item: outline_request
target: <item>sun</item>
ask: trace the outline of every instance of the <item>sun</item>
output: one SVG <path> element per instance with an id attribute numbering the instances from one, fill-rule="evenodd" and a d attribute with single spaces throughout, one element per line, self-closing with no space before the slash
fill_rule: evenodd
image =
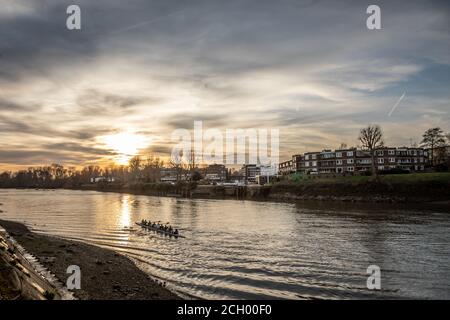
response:
<path id="1" fill-rule="evenodd" d="M 119 154 L 113 160 L 118 164 L 123 165 L 128 164 L 129 160 L 134 156 L 138 154 L 139 150 L 147 146 L 148 144 L 148 139 L 141 135 L 133 133 L 124 132 L 116 134 L 103 137 L 102 142 L 109 148 L 113 150 Z"/>

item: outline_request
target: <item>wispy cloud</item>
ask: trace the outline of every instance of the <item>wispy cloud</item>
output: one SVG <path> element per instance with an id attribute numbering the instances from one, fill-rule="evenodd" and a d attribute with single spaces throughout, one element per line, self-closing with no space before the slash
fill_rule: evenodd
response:
<path id="1" fill-rule="evenodd" d="M 145 151 L 162 153 L 168 150 L 171 131 L 175 128 L 192 128 L 193 120 L 203 120 L 206 128 L 278 127 L 281 131 L 281 158 L 309 149 L 335 146 L 342 142 L 352 145 L 356 143 L 358 128 L 375 121 L 383 127 L 388 143 L 396 144 L 418 138 L 427 126 L 441 125 L 448 130 L 450 69 L 449 3 L 437 1 L 381 1 L 384 30 L 372 32 L 365 27 L 365 4 L 352 1 L 333 1 L 251 0 L 247 1 L 195 0 L 185 3 L 175 0 L 131 0 L 126 3 L 118 0 L 76 1 L 82 9 L 82 30 L 72 33 L 65 28 L 65 9 L 72 1 L 56 1 L 20 0 L 7 2 L 0 14 L 0 137 L 3 150 L 17 150 L 19 144 L 23 152 L 30 151 L 32 156 L 20 158 L 16 162 L 57 161 L 101 161 L 110 156 L 105 147 L 95 145 L 99 137 L 126 131 L 143 135 L 153 142 Z M 408 110 L 399 117 L 393 116 L 407 94 L 397 95 L 408 87 Z M 9 152 L 0 162 L 13 165 L 15 152 Z M 386 116 L 386 107 L 397 101 Z M 45 157 L 37 157 L 39 149 Z M 47 152 L 50 145 L 54 152 Z"/>

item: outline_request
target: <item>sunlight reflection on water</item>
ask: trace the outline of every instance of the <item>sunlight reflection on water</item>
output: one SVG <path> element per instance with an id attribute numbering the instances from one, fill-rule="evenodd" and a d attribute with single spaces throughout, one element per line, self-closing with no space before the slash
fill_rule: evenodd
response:
<path id="1" fill-rule="evenodd" d="M 263 299 L 268 298 L 377 298 L 381 297 L 402 298 L 418 297 L 425 298 L 450 298 L 450 235 L 450 215 L 444 211 L 427 211 L 390 206 L 323 203 L 295 205 L 291 204 L 225 200 L 197 200 L 165 198 L 85 191 L 0 190 L 0 202 L 4 203 L 0 218 L 24 222 L 36 232 L 48 233 L 99 245 L 121 252 L 133 259 L 141 269 L 158 278 L 165 280 L 175 289 L 188 295 L 207 298 Z M 142 219 L 169 221 L 187 238 L 173 239 L 141 229 L 133 223 Z M 371 264 L 378 264 L 382 270 L 382 292 L 366 290 L 366 267 Z"/>

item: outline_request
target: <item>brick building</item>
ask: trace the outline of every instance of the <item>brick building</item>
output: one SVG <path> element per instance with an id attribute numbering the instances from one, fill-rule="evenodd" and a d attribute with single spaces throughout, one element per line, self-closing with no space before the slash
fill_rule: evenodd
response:
<path id="1" fill-rule="evenodd" d="M 280 163 L 280 172 L 287 174 L 287 172 L 298 172 L 308 174 L 347 174 L 370 171 L 372 170 L 372 158 L 371 153 L 367 150 L 358 150 L 354 148 L 330 150 L 324 150 L 320 152 L 308 152 L 303 155 L 294 155 L 291 160 Z M 387 171 L 395 169 L 399 169 L 414 172 L 424 171 L 428 158 L 427 152 L 423 148 L 411 147 L 402 147 L 398 148 L 392 147 L 385 147 L 375 150 L 374 158 L 375 166 L 378 171 Z"/>

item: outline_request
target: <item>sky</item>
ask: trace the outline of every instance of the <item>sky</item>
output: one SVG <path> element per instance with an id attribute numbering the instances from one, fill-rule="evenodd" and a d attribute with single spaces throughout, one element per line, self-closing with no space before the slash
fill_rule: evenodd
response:
<path id="1" fill-rule="evenodd" d="M 123 163 L 133 154 L 168 156 L 173 148 L 171 133 L 178 128 L 192 129 L 195 121 L 203 121 L 204 128 L 232 129 L 243 128 L 280 129 L 280 160 L 286 160 L 293 154 L 338 147 L 342 143 L 357 147 L 359 129 L 370 124 L 380 124 L 387 145 L 408 145 L 419 142 L 425 129 L 438 126 L 446 132 L 450 131 L 450 6 L 449 1 L 405 1 L 221 0 L 128 0 L 79 0 L 0 0 L 0 171 L 54 163 L 76 166 Z M 366 27 L 367 7 L 376 3 L 381 9 L 381 30 L 370 30 Z M 68 30 L 66 8 L 75 3 L 81 8 L 81 30 Z"/>

